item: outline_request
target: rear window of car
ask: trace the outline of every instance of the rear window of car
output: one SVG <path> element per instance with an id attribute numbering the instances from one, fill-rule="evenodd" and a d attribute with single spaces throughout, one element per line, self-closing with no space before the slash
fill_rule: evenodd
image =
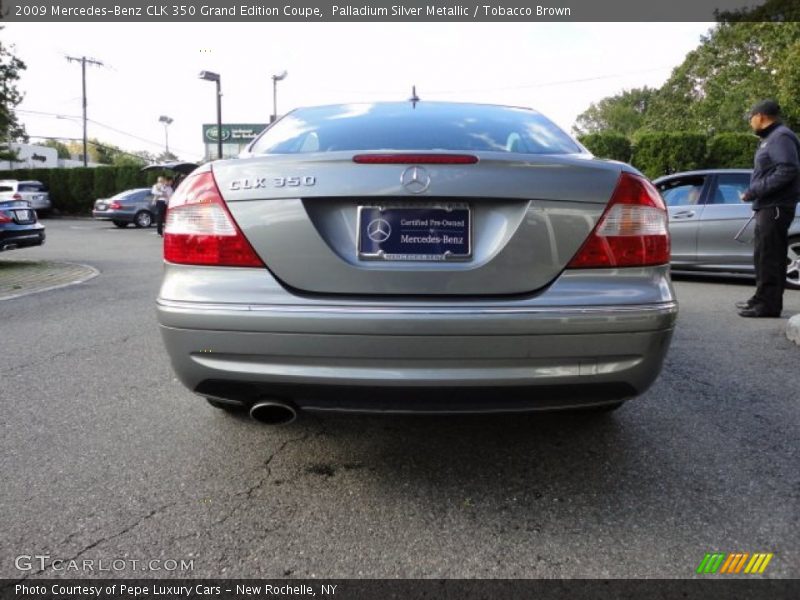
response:
<path id="1" fill-rule="evenodd" d="M 40 192 L 45 190 L 43 184 L 37 183 L 20 183 L 18 186 L 18 192 Z"/>
<path id="2" fill-rule="evenodd" d="M 569 154 L 582 152 L 580 146 L 553 123 L 535 111 L 497 106 L 420 103 L 413 107 L 411 102 L 402 104 L 357 104 L 298 109 L 288 114 L 262 133 L 249 150 L 257 154 L 286 154 L 343 151 L 394 150 L 457 151 L 486 151 L 533 154 Z"/>
<path id="3" fill-rule="evenodd" d="M 127 190 L 112 196 L 112 200 L 113 199 L 123 200 L 121 199 L 129 200 L 137 200 L 141 197 L 144 197 L 145 194 L 148 193 L 148 190 Z"/>

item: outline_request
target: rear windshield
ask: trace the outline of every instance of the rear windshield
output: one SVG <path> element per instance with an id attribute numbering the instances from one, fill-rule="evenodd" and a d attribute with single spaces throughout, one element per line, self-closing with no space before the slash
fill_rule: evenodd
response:
<path id="1" fill-rule="evenodd" d="M 145 189 L 146 190 L 127 190 L 119 193 L 113 196 L 112 199 L 138 199 L 135 197 L 144 197 L 150 191 Z"/>
<path id="2" fill-rule="evenodd" d="M 40 192 L 45 190 L 44 185 L 39 183 L 20 183 L 18 186 L 18 192 Z"/>
<path id="3" fill-rule="evenodd" d="M 356 104 L 299 109 L 290 113 L 265 131 L 251 146 L 250 151 L 257 154 L 286 154 L 320 152 L 381 150 L 486 151 L 535 154 L 569 154 L 582 152 L 581 148 L 565 133 L 542 115 L 530 110 L 494 106 L 420 103 L 414 108 L 410 102 L 401 104 Z"/>

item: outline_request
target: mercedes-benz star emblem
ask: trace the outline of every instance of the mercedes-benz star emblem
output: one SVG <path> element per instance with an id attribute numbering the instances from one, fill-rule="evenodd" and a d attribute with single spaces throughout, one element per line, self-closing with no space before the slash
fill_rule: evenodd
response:
<path id="1" fill-rule="evenodd" d="M 379 218 L 371 221 L 367 227 L 367 234 L 370 240 L 379 243 L 385 242 L 390 237 L 392 229 L 389 223 L 385 219 Z"/>
<path id="2" fill-rule="evenodd" d="M 413 194 L 418 194 L 426 191 L 429 187 L 431 182 L 429 174 L 423 167 L 413 166 L 406 169 L 401 176 L 401 183 L 407 191 Z"/>

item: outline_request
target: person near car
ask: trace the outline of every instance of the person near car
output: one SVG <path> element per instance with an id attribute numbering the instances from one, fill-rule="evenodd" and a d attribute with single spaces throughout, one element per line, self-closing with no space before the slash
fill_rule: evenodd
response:
<path id="1" fill-rule="evenodd" d="M 756 289 L 751 298 L 744 302 L 736 303 L 742 317 L 780 317 L 783 305 L 789 227 L 794 219 L 797 203 L 800 198 L 800 141 L 795 133 L 780 121 L 780 106 L 773 100 L 765 100 L 756 104 L 748 113 L 750 126 L 761 141 L 754 156 L 754 169 L 748 189 L 744 192 L 743 200 L 751 202 L 755 217 L 754 264 L 756 275 Z"/>
<path id="2" fill-rule="evenodd" d="M 171 181 L 164 177 L 158 177 L 156 184 L 152 187 L 152 193 L 155 199 L 157 234 L 163 237 L 163 229 L 168 201 L 172 193 Z"/>

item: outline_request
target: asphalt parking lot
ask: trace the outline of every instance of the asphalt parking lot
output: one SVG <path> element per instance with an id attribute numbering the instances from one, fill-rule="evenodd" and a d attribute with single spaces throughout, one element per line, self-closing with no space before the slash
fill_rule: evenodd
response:
<path id="1" fill-rule="evenodd" d="M 800 349 L 783 335 L 787 317 L 800 313 L 800 292 L 787 292 L 783 320 L 737 318 L 733 302 L 748 297 L 752 284 L 746 280 L 681 278 L 675 283 L 682 308 L 663 375 L 648 393 L 609 416 L 593 419 L 572 416 L 412 417 L 343 416 L 309 417 L 287 427 L 273 428 L 213 409 L 175 380 L 157 330 L 154 306 L 161 272 L 159 239 L 152 230 L 118 229 L 109 224 L 67 219 L 46 221 L 49 236 L 45 247 L 8 252 L 0 260 L 35 259 L 79 262 L 99 269 L 99 276 L 78 285 L 1 301 L 0 426 L 0 504 L 4 517 L 0 548 L 0 577 L 16 579 L 53 576 L 51 568 L 17 569 L 19 555 L 44 555 L 63 560 L 193 560 L 191 571 L 56 572 L 63 576 L 286 577 L 498 577 L 507 578 L 568 577 L 691 577 L 706 552 L 774 552 L 765 577 L 800 577 Z"/>

